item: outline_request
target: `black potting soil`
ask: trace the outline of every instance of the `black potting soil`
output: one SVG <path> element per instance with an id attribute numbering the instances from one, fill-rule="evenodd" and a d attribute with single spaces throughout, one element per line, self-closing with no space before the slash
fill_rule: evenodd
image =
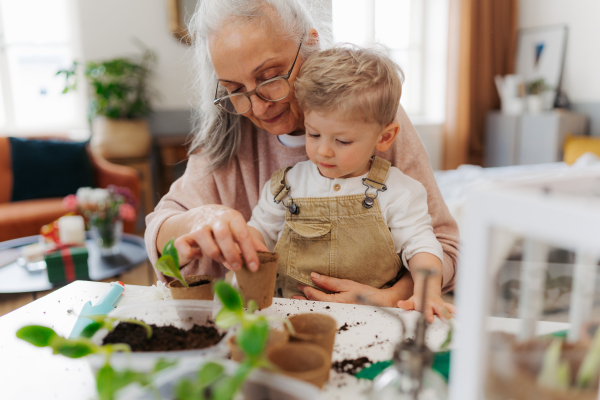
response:
<path id="1" fill-rule="evenodd" d="M 133 352 L 160 351 L 185 350 L 206 348 L 217 344 L 223 337 L 215 327 L 194 325 L 190 330 L 185 330 L 171 326 L 163 326 L 149 325 L 152 329 L 152 336 L 148 339 L 146 329 L 140 325 L 128 323 L 119 323 L 114 330 L 107 335 L 103 340 L 103 344 L 125 343 L 128 344 Z"/>
<path id="2" fill-rule="evenodd" d="M 356 359 L 345 359 L 341 361 L 337 361 L 332 363 L 332 368 L 339 373 L 346 373 L 352 375 L 356 374 L 366 366 L 372 364 L 372 361 L 365 357 L 361 357 Z"/>
<path id="3" fill-rule="evenodd" d="M 211 282 L 208 280 L 201 280 L 197 282 L 190 283 L 189 286 L 192 287 L 200 286 Z"/>

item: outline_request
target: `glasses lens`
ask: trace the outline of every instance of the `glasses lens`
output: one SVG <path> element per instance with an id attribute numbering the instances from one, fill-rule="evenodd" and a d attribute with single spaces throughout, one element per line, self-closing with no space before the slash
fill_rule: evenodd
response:
<path id="1" fill-rule="evenodd" d="M 228 112 L 234 114 L 243 114 L 247 112 L 251 107 L 251 102 L 246 96 L 242 95 L 233 95 L 228 97 L 221 100 L 219 105 Z"/>
<path id="2" fill-rule="evenodd" d="M 257 86 L 256 90 L 259 95 L 265 100 L 276 101 L 281 100 L 286 97 L 290 93 L 290 88 L 289 84 L 287 80 L 282 78 L 283 79 L 276 79 L 269 81 L 263 83 Z"/>

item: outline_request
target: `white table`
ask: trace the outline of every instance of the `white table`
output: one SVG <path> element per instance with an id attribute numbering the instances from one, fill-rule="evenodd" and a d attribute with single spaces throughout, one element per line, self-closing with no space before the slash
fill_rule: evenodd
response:
<path id="1" fill-rule="evenodd" d="M 76 321 L 76 316 L 85 302 L 91 300 L 93 305 L 108 289 L 109 283 L 77 281 L 0 318 L 0 399 L 38 399 L 83 400 L 95 398 L 95 380 L 86 360 L 74 360 L 51 354 L 51 349 L 35 347 L 16 338 L 14 333 L 23 325 L 36 324 L 52 327 L 59 335 L 68 336 Z M 349 330 L 338 333 L 332 360 L 353 359 L 364 355 L 374 362 L 391 359 L 393 348 L 400 338 L 398 320 L 372 307 L 285 299 L 275 299 L 274 304 L 262 313 L 283 316 L 312 311 L 330 315 L 341 325 L 348 324 Z M 346 374 L 339 374 L 332 371 L 330 379 L 323 391 L 322 399 L 364 399 L 371 385 L 370 381 L 359 380 Z M 127 285 L 118 306 L 147 300 L 147 295 L 153 288 Z M 447 324 L 436 319 L 428 331 L 428 344 L 436 349 L 446 338 Z M 501 318 L 490 318 L 490 327 L 516 333 L 520 321 Z M 568 329 L 568 324 L 543 322 L 538 325 L 538 333 L 547 333 Z M 388 309 L 393 313 L 400 315 L 409 326 L 409 336 L 419 313 Z"/>

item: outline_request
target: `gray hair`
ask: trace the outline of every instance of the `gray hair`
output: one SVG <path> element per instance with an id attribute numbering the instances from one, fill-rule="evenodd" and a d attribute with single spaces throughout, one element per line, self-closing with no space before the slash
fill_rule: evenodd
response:
<path id="1" fill-rule="evenodd" d="M 304 42 L 299 56 L 305 60 L 323 44 L 330 45 L 331 32 L 330 23 L 330 11 L 322 0 L 226 0 L 199 0 L 198 5 L 189 25 L 189 30 L 193 44 L 192 50 L 193 54 L 195 79 L 192 89 L 193 103 L 193 127 L 194 137 L 189 154 L 200 152 L 211 160 L 210 167 L 213 171 L 225 166 L 236 156 L 240 148 L 242 136 L 242 116 L 227 113 L 213 104 L 215 90 L 217 82 L 217 76 L 210 59 L 208 47 L 208 37 L 218 33 L 223 23 L 234 22 L 240 23 L 261 22 L 274 22 L 281 32 L 283 38 L 293 40 L 299 45 L 302 36 L 306 42 L 309 38 L 307 32 L 314 27 L 319 33 L 319 43 L 311 46 Z M 277 14 L 277 21 L 273 21 L 272 14 Z"/>

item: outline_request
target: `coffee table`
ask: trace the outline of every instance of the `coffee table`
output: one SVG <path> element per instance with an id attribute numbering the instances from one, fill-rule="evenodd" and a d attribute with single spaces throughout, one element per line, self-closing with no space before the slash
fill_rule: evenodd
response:
<path id="1" fill-rule="evenodd" d="M 102 258 L 97 247 L 88 236 L 85 243 L 89 253 L 88 262 L 90 280 L 98 281 L 119 275 L 147 261 L 148 257 L 143 239 L 132 234 L 124 234 L 120 246 L 120 253 L 116 255 Z M 40 271 L 30 272 L 16 262 L 0 267 L 0 293 L 19 293 L 44 291 L 63 286 L 69 282 L 53 284 L 48 281 L 46 269 Z M 39 235 L 0 242 L 0 252 L 14 249 L 23 246 L 38 242 Z"/>

